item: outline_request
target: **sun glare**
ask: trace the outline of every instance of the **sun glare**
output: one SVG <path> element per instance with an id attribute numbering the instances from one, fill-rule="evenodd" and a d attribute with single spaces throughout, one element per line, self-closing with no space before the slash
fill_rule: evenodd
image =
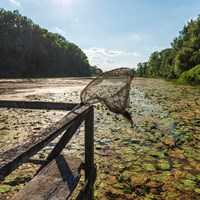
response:
<path id="1" fill-rule="evenodd" d="M 62 13 L 62 11 L 66 12 L 67 10 L 67 12 L 71 10 L 73 8 L 71 7 L 77 6 L 78 6 L 78 5 L 80 2 L 80 0 L 48 0 L 47 3 L 50 4 L 51 7 L 54 8 L 59 9 Z"/>
<path id="2" fill-rule="evenodd" d="M 65 6 L 63 7 L 67 6 L 67 7 L 71 5 L 74 1 L 75 0 L 52 0 L 52 4 L 54 5 L 61 6 Z"/>

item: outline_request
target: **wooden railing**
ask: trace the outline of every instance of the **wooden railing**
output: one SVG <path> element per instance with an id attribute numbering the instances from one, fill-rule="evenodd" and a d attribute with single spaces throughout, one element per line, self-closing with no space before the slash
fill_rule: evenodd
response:
<path id="1" fill-rule="evenodd" d="M 0 180 L 2 180 L 14 170 L 22 164 L 26 162 L 32 162 L 30 158 L 36 154 L 58 136 L 63 133 L 60 139 L 44 161 L 39 170 L 39 174 L 43 168 L 45 168 L 50 165 L 53 160 L 57 159 L 60 154 L 81 124 L 85 121 L 85 162 L 76 168 L 81 168 L 85 170 L 85 184 L 78 196 L 77 199 L 86 199 L 93 200 L 93 194 L 94 184 L 96 177 L 96 168 L 94 162 L 94 113 L 93 106 L 82 106 L 75 110 L 69 113 L 60 120 L 44 130 L 39 134 L 33 136 L 24 141 L 5 152 L 0 155 Z M 36 109 L 66 110 L 72 110 L 77 104 L 62 103 L 42 102 L 35 102 L 13 101 L 0 101 L 0 108 L 13 108 Z"/>

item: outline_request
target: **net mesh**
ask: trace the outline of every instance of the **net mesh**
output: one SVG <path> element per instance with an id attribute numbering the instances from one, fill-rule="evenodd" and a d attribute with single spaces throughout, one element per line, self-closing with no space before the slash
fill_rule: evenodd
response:
<path id="1" fill-rule="evenodd" d="M 93 104 L 99 102 L 101 103 L 106 107 L 112 112 L 119 114 L 121 114 L 133 124 L 132 121 L 131 116 L 126 110 L 128 106 L 129 108 L 129 97 L 131 82 L 133 78 L 133 72 L 131 69 L 127 68 L 119 68 L 101 74 L 95 79 L 89 83 L 86 87 L 81 93 L 81 104 Z"/>

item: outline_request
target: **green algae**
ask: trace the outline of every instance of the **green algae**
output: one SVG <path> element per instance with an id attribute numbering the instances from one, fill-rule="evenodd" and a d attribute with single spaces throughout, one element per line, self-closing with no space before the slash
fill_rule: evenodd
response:
<path id="1" fill-rule="evenodd" d="M 156 158 L 164 158 L 165 157 L 164 152 L 157 152 L 149 151 L 148 154 L 153 157 Z"/>
<path id="2" fill-rule="evenodd" d="M 169 199 L 175 199 L 173 200 L 177 199 L 178 194 L 175 192 L 171 191 L 167 191 L 165 194 L 165 196 Z"/>
<path id="3" fill-rule="evenodd" d="M 194 130 L 199 130 L 193 127 L 197 127 L 199 126 L 188 124 L 191 120 L 179 118 L 179 114 L 184 110 L 193 109 L 192 106 L 184 105 L 179 105 L 182 97 L 181 96 L 177 98 L 177 94 L 166 93 L 162 93 L 160 89 L 159 91 L 146 86 L 145 91 L 146 98 L 150 98 L 152 104 L 154 100 L 152 97 L 158 98 L 163 96 L 162 100 L 159 100 L 160 105 L 165 106 L 166 113 L 162 111 L 158 113 L 155 112 L 155 109 L 151 111 L 149 109 L 149 113 L 152 112 L 152 113 L 148 115 L 148 120 L 157 117 L 160 119 L 160 123 L 157 121 L 160 125 L 159 126 L 155 125 L 157 123 L 145 123 L 147 124 L 146 128 L 144 124 L 138 125 L 137 123 L 137 129 L 139 133 L 144 133 L 144 137 L 140 136 L 140 143 L 138 140 L 138 144 L 132 144 L 135 148 L 139 161 L 135 166 L 139 166 L 138 173 L 145 170 L 147 174 L 148 173 L 153 173 L 149 177 L 157 181 L 164 181 L 173 180 L 172 171 L 174 169 L 179 169 L 180 173 L 183 173 L 182 180 L 190 180 L 192 181 L 197 179 L 197 177 L 194 160 L 189 161 L 189 159 L 194 159 L 198 160 L 200 156 L 198 151 L 194 149 L 194 145 L 199 144 L 194 142 L 198 135 L 192 136 Z M 175 182 L 174 187 L 178 189 L 184 190 L 188 190 L 188 185 L 192 185 L 193 182 L 186 181 L 181 183 Z M 141 117 L 145 118 L 144 113 L 145 113 L 144 109 L 136 108 L 140 110 L 136 114 L 135 112 L 136 118 Z M 165 192 L 166 198 L 169 197 L 174 198 L 178 196 L 177 192 Z M 177 106 L 170 105 L 168 101 L 178 102 Z M 174 120 L 178 121 L 178 127 L 175 123 Z M 139 105 L 145 104 L 145 100 Z M 148 145 L 143 148 L 143 144 Z M 188 172 L 192 170 L 193 174 Z M 126 141 L 126 145 L 128 145 L 128 141 Z M 193 164 L 188 164 L 188 161 Z M 142 166 L 143 170 L 139 168 Z M 126 156 L 125 159 L 129 160 Z M 174 89 L 169 91 L 175 91 Z M 170 125 L 174 123 L 176 125 Z M 129 141 L 129 142 L 131 146 L 131 141 Z M 180 178 L 177 175 L 176 178 Z M 150 95 L 150 90 L 152 92 Z M 134 106 L 137 104 L 135 102 Z M 162 121 L 164 123 L 161 125 Z M 155 146 L 156 148 L 151 148 Z M 148 92 L 146 89 L 148 88 Z M 189 90 L 187 92 L 191 92 Z"/>
<path id="4" fill-rule="evenodd" d="M 124 186 L 123 185 L 119 183 L 116 183 L 112 185 L 113 188 L 123 190 L 124 188 Z"/>
<path id="5" fill-rule="evenodd" d="M 199 194 L 200 194 L 200 188 L 195 188 L 194 191 Z"/>
<path id="6" fill-rule="evenodd" d="M 98 178 L 102 180 L 104 180 L 108 178 L 108 175 L 103 173 L 99 174 L 98 173 Z"/>
<path id="7" fill-rule="evenodd" d="M 155 171 L 156 169 L 153 164 L 149 163 L 147 163 L 143 165 L 144 169 L 148 171 Z"/>
<path id="8" fill-rule="evenodd" d="M 166 172 L 158 173 L 154 174 L 150 176 L 153 180 L 157 181 L 161 181 L 161 182 L 166 180 L 170 175 L 171 177 L 171 172 L 169 171 L 164 171 Z"/>
<path id="9" fill-rule="evenodd" d="M 182 169 L 187 170 L 192 170 L 192 167 L 187 165 L 182 167 L 184 168 Z"/>
<path id="10" fill-rule="evenodd" d="M 199 182 L 200 180 L 200 174 L 197 174 L 196 177 Z"/>
<path id="11" fill-rule="evenodd" d="M 133 165 L 131 171 L 136 172 L 142 171 L 142 167 L 140 166 L 135 165 L 134 167 Z"/>
<path id="12" fill-rule="evenodd" d="M 144 200 L 152 200 L 153 199 L 154 200 L 155 199 L 155 195 L 151 193 L 147 194 L 145 194 Z"/>
<path id="13" fill-rule="evenodd" d="M 95 200 L 106 199 L 170 199 L 175 200 L 187 193 L 188 198 L 199 195 L 199 190 L 198 185 L 200 178 L 198 161 L 200 160 L 199 131 L 200 116 L 199 111 L 200 100 L 199 99 L 200 94 L 199 90 L 189 87 L 172 85 L 162 80 L 148 79 L 136 79 L 130 92 L 130 106 L 129 110 L 133 117 L 134 122 L 136 125 L 133 130 L 121 116 L 115 115 L 109 112 L 98 104 L 95 110 L 95 161 L 98 167 L 97 178 L 95 185 Z M 150 188 L 154 180 L 153 187 L 158 182 L 164 184 L 164 188 L 160 187 L 156 188 Z M 14 142 L 8 140 L 8 143 Z"/>
<path id="14" fill-rule="evenodd" d="M 188 179 L 192 180 L 196 180 L 196 177 L 190 173 L 187 173 L 185 177 Z"/>
<path id="15" fill-rule="evenodd" d="M 184 185 L 184 189 L 188 190 L 192 190 L 195 189 L 196 183 L 192 180 L 186 179 L 181 181 Z"/>
<path id="16" fill-rule="evenodd" d="M 99 185 L 100 188 L 105 188 L 106 186 L 104 182 L 101 182 Z"/>
<path id="17" fill-rule="evenodd" d="M 161 160 L 158 160 L 158 165 L 161 169 L 166 170 L 170 169 L 171 166 L 170 165 L 168 161 L 163 159 L 159 159 Z"/>
<path id="18" fill-rule="evenodd" d="M 12 190 L 12 187 L 8 185 L 6 185 L 0 184 L 0 193 L 4 193 L 8 191 Z"/>

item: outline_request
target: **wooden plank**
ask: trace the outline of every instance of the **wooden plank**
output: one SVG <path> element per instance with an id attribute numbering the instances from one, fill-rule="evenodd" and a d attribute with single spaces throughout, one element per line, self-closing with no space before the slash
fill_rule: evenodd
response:
<path id="1" fill-rule="evenodd" d="M 42 109 L 59 110 L 71 110 L 77 105 L 79 104 L 75 103 L 66 103 L 48 102 L 38 102 L 18 101 L 8 101 L 0 100 L 0 108 L 13 108 L 30 109 Z"/>
<path id="2" fill-rule="evenodd" d="M 25 162 L 43 148 L 50 142 L 54 139 L 61 133 L 73 125 L 74 121 L 77 120 L 84 119 L 85 115 L 91 110 L 88 106 L 82 106 L 80 108 L 65 116 L 59 121 L 55 123 L 51 126 L 39 134 L 27 139 L 26 141 L 22 142 L 16 146 L 11 149 L 0 155 L 0 180 L 1 180 L 7 175 L 23 163 Z"/>
<path id="3" fill-rule="evenodd" d="M 60 155 L 48 165 L 36 176 L 20 191 L 10 200 L 64 200 L 68 198 L 73 191 L 77 184 L 80 178 L 80 176 L 78 166 L 80 166 L 82 160 L 78 159 L 78 158 Z"/>
<path id="4" fill-rule="evenodd" d="M 88 114 L 85 120 L 85 181 L 89 180 L 89 178 L 93 169 L 94 165 L 94 112 L 93 107 Z M 87 197 L 88 200 L 93 200 L 94 198 L 94 190 L 93 183 L 90 181 L 88 182 L 90 190 Z"/>

